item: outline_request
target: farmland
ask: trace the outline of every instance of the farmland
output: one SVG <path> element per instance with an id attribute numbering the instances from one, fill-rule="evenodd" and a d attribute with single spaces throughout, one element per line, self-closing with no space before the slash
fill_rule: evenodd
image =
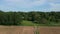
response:
<path id="1" fill-rule="evenodd" d="M 59 28 L 60 24 L 60 12 L 33 12 L 35 11 L 29 12 L 11 12 L 13 11 L 9 12 L 5 12 L 0 10 L 0 34 L 60 34 L 60 26 Z"/>
<path id="2" fill-rule="evenodd" d="M 38 28 L 33 26 L 0 26 L 0 34 L 59 34 L 60 32 L 60 27 L 52 27 L 48 26 L 50 27 L 46 26 L 38 26 Z M 37 31 L 38 31 L 38 32 L 37 33 Z"/>

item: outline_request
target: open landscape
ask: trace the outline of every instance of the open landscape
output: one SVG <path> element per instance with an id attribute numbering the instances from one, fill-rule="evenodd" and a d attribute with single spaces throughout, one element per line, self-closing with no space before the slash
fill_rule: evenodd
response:
<path id="1" fill-rule="evenodd" d="M 60 14 L 59 16 L 60 12 L 5 12 L 0 10 L 0 34 L 60 34 Z"/>
<path id="2" fill-rule="evenodd" d="M 60 0 L 0 0 L 0 34 L 60 34 Z"/>

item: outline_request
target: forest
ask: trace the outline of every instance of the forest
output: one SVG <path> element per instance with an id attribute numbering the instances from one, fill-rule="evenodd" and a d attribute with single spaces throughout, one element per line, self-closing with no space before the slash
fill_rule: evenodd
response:
<path id="1" fill-rule="evenodd" d="M 0 25 L 7 25 L 11 26 L 12 25 L 16 25 L 23 26 L 22 23 L 22 21 L 30 21 L 35 24 L 39 24 L 40 25 L 42 24 L 47 25 L 51 25 L 49 26 L 54 25 L 58 25 L 59 27 L 60 23 L 60 12 L 54 11 L 48 12 L 36 11 L 23 12 L 19 11 L 14 11 L 16 12 L 11 11 L 7 12 L 0 10 Z M 29 22 L 29 23 L 30 23 L 31 22 Z"/>

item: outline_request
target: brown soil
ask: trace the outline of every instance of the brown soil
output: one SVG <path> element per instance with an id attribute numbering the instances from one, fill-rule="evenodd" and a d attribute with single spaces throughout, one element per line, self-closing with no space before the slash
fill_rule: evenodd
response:
<path id="1" fill-rule="evenodd" d="M 60 27 L 40 27 L 42 26 L 38 27 L 38 30 L 36 28 L 37 27 L 29 26 L 0 26 L 0 34 L 35 34 L 33 33 L 37 30 L 38 31 L 39 31 L 40 34 L 60 34 Z"/>
<path id="2" fill-rule="evenodd" d="M 60 27 L 39 27 L 39 30 L 40 34 L 60 34 Z"/>
<path id="3" fill-rule="evenodd" d="M 34 34 L 34 27 L 28 26 L 0 26 L 0 34 Z"/>

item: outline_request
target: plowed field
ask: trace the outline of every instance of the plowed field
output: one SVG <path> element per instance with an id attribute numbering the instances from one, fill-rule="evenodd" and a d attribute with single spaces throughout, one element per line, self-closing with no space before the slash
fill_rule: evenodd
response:
<path id="1" fill-rule="evenodd" d="M 39 30 L 40 34 L 60 34 L 60 27 L 39 27 Z"/>
<path id="2" fill-rule="evenodd" d="M 40 26 L 37 28 L 37 27 L 33 27 L 33 26 L 0 26 L 0 34 L 36 34 L 39 33 L 39 34 L 60 34 L 60 27 L 47 27 L 45 26 L 44 28 L 43 26 Z M 37 33 L 35 33 L 36 31 Z M 37 32 L 38 31 L 38 32 Z"/>

